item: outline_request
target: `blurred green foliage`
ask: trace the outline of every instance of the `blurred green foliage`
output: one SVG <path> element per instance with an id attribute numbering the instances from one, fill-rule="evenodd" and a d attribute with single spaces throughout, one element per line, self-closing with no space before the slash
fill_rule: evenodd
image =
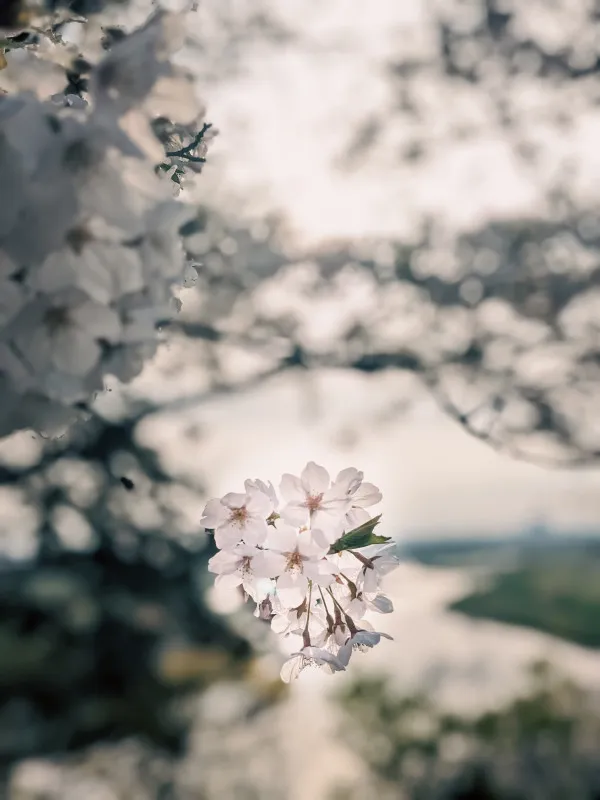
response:
<path id="1" fill-rule="evenodd" d="M 368 768 L 364 785 L 340 788 L 336 795 L 337 800 L 357 800 L 366 796 L 392 800 L 552 800 L 597 800 L 600 796 L 600 759 L 597 749 L 600 738 L 600 708 L 597 698 L 559 675 L 546 662 L 536 662 L 531 667 L 528 692 L 503 706 L 470 717 L 448 712 L 438 707 L 434 699 L 426 695 L 402 696 L 383 678 L 364 678 L 345 688 L 338 698 L 346 717 L 342 735 Z"/>

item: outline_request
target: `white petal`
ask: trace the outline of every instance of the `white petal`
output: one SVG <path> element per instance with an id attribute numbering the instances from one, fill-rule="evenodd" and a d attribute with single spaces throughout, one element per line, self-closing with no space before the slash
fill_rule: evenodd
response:
<path id="1" fill-rule="evenodd" d="M 369 606 L 380 613 L 389 613 L 393 612 L 394 608 L 392 601 L 387 596 L 382 594 L 378 594 L 375 598 L 369 599 Z"/>
<path id="2" fill-rule="evenodd" d="M 207 566 L 209 572 L 220 574 L 229 573 L 233 572 L 237 569 L 240 562 L 240 558 L 236 554 L 231 551 L 226 550 L 222 550 L 209 559 Z"/>
<path id="3" fill-rule="evenodd" d="M 376 545 L 370 545 L 361 549 L 362 553 L 369 558 L 374 559 L 376 556 L 378 560 L 389 557 L 396 558 L 397 545 L 396 541 L 391 543 L 388 543 Z"/>
<path id="4" fill-rule="evenodd" d="M 341 536 L 344 530 L 344 526 L 346 511 L 345 505 L 338 509 L 320 508 L 313 514 L 312 521 L 312 526 L 321 530 L 326 536 L 331 543 Z"/>
<path id="5" fill-rule="evenodd" d="M 302 604 L 306 597 L 308 586 L 308 582 L 305 576 L 301 574 L 295 575 L 288 573 L 283 573 L 277 580 L 277 594 L 283 606 L 290 609 L 296 608 Z"/>
<path id="6" fill-rule="evenodd" d="M 94 303 L 84 303 L 72 310 L 71 317 L 75 325 L 91 337 L 96 339 L 100 338 L 105 339 L 110 342 L 115 342 L 119 340 L 121 331 L 121 326 L 118 314 L 110 308 Z"/>
<path id="7" fill-rule="evenodd" d="M 327 554 L 330 548 L 331 542 L 328 536 L 324 532 L 317 528 L 312 528 L 310 532 L 315 546 L 319 548 L 320 554 L 324 555 Z"/>
<path id="8" fill-rule="evenodd" d="M 340 663 L 346 667 L 349 663 L 352 652 L 352 647 L 351 640 L 348 640 L 345 644 L 341 646 L 337 654 L 337 657 Z"/>
<path id="9" fill-rule="evenodd" d="M 373 505 L 381 501 L 382 495 L 379 489 L 371 483 L 362 483 L 355 493 L 352 498 L 352 504 L 357 506 L 368 507 Z"/>
<path id="10" fill-rule="evenodd" d="M 260 577 L 270 578 L 274 578 L 282 574 L 286 565 L 286 558 L 282 554 L 266 550 L 260 552 L 253 558 L 252 565 L 252 569 L 255 574 Z"/>
<path id="11" fill-rule="evenodd" d="M 352 640 L 353 644 L 361 644 L 370 647 L 372 647 L 379 643 L 381 637 L 379 633 L 365 630 L 359 630 L 353 635 Z"/>
<path id="12" fill-rule="evenodd" d="M 303 488 L 301 480 L 297 477 L 290 474 L 283 474 L 280 485 L 280 492 L 283 498 L 286 503 L 299 502 L 305 502 L 305 492 Z"/>
<path id="13" fill-rule="evenodd" d="M 268 531 L 268 525 L 264 519 L 253 519 L 251 518 L 246 521 L 241 530 L 244 542 L 250 545 L 260 545 L 264 543 L 267 537 Z"/>
<path id="14" fill-rule="evenodd" d="M 314 537 L 312 531 L 309 530 L 300 532 L 297 536 L 297 542 L 298 552 L 303 556 L 307 558 L 320 558 L 326 554 L 329 548 L 328 542 L 322 539 L 322 533 L 318 532 L 318 536 Z"/>
<path id="15" fill-rule="evenodd" d="M 375 569 L 366 566 L 363 573 L 363 591 L 368 594 L 376 594 L 379 587 L 379 576 Z"/>
<path id="16" fill-rule="evenodd" d="M 358 598 L 353 599 L 348 606 L 347 611 L 348 615 L 354 620 L 362 619 L 367 610 L 367 605 L 365 601 Z"/>
<path id="17" fill-rule="evenodd" d="M 226 506 L 231 509 L 238 509 L 244 507 L 246 500 L 246 494 L 242 493 L 228 493 L 221 498 L 221 502 Z"/>
<path id="18" fill-rule="evenodd" d="M 244 590 L 249 597 L 256 602 L 259 602 L 264 596 L 264 592 L 262 592 L 254 579 L 244 576 L 242 580 L 242 585 Z"/>
<path id="19" fill-rule="evenodd" d="M 267 483 L 259 479 L 255 479 L 253 480 L 247 479 L 244 484 L 247 494 L 254 490 L 261 492 L 269 498 L 271 505 L 270 513 L 278 508 L 278 500 L 276 490 L 271 482 Z"/>
<path id="20" fill-rule="evenodd" d="M 243 557 L 253 557 L 262 552 L 257 546 L 250 545 L 243 542 L 236 546 L 233 552 L 236 556 Z"/>
<path id="21" fill-rule="evenodd" d="M 267 547 L 277 552 L 293 552 L 297 549 L 298 533 L 297 529 L 278 520 L 277 525 L 269 529 L 267 540 Z"/>
<path id="22" fill-rule="evenodd" d="M 55 366 L 60 370 L 73 375 L 84 375 L 91 371 L 97 364 L 101 355 L 100 348 L 93 339 L 77 328 L 71 328 L 55 332 L 52 338 L 52 360 Z"/>
<path id="23" fill-rule="evenodd" d="M 335 655 L 329 651 L 324 649 L 310 646 L 302 648 L 302 654 L 309 658 L 321 663 L 327 663 L 332 665 L 339 670 L 343 670 L 346 668 Z"/>
<path id="24" fill-rule="evenodd" d="M 287 612 L 284 614 L 276 614 L 271 620 L 271 628 L 274 633 L 281 634 L 287 633 L 290 628 L 292 624 Z"/>
<path id="25" fill-rule="evenodd" d="M 235 589 L 242 584 L 242 577 L 240 573 L 234 572 L 235 573 L 221 574 L 215 578 L 215 586 L 232 590 Z"/>
<path id="26" fill-rule="evenodd" d="M 375 568 L 380 576 L 384 576 L 388 574 L 394 570 L 399 566 L 399 559 L 394 556 L 389 556 L 386 558 L 381 560 L 377 559 L 374 560 Z"/>
<path id="27" fill-rule="evenodd" d="M 306 659 L 300 654 L 296 654 L 286 661 L 281 668 L 280 675 L 282 681 L 288 683 L 297 678 L 301 671 L 306 665 Z"/>
<path id="28" fill-rule="evenodd" d="M 205 528 L 214 529 L 225 522 L 229 517 L 229 512 L 227 508 L 223 506 L 220 499 L 210 499 L 207 503 L 204 509 L 201 523 Z"/>
<path id="29" fill-rule="evenodd" d="M 239 527 L 227 524 L 218 527 L 215 531 L 215 543 L 219 549 L 232 549 L 240 543 L 241 536 Z"/>
<path id="30" fill-rule="evenodd" d="M 309 522 L 309 510 L 305 505 L 296 503 L 291 503 L 283 507 L 280 513 L 283 520 L 289 524 L 299 527 L 305 525 Z"/>
<path id="31" fill-rule="evenodd" d="M 250 514 L 261 517 L 266 520 L 272 510 L 272 504 L 267 495 L 259 491 L 252 491 L 247 494 L 246 507 Z"/>
<path id="32" fill-rule="evenodd" d="M 370 513 L 361 507 L 353 507 L 346 513 L 346 522 L 345 526 L 346 530 L 352 530 L 367 522 L 372 518 Z"/>
<path id="33" fill-rule="evenodd" d="M 356 469 L 356 468 L 351 467 L 343 470 L 338 474 L 334 483 L 334 486 L 340 488 L 345 495 L 352 494 L 357 490 L 361 483 L 363 478 L 363 472 Z"/>
<path id="34" fill-rule="evenodd" d="M 305 467 L 301 474 L 301 482 L 305 492 L 312 495 L 324 493 L 329 488 L 330 482 L 329 474 L 325 468 L 311 461 Z"/>
<path id="35" fill-rule="evenodd" d="M 304 574 L 314 583 L 320 586 L 328 586 L 334 581 L 334 576 L 324 568 L 323 570 L 320 566 L 322 562 L 304 562 Z"/>

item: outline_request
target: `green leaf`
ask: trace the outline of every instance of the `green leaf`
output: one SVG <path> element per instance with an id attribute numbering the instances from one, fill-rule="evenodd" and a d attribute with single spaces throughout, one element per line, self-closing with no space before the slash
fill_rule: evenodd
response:
<path id="1" fill-rule="evenodd" d="M 366 522 L 354 529 L 346 533 L 333 544 L 330 549 L 329 553 L 338 553 L 345 550 L 361 548 L 373 544 L 383 544 L 389 542 L 392 538 L 373 534 L 373 532 L 377 524 L 380 522 L 381 514 L 376 517 Z"/>

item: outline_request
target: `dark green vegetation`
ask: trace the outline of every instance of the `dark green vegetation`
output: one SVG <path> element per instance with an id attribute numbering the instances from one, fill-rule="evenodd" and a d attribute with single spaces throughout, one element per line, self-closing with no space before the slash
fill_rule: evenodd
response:
<path id="1" fill-rule="evenodd" d="M 453 603 L 450 609 L 473 617 L 533 628 L 589 648 L 600 648 L 600 539 L 566 538 L 541 540 L 528 538 L 520 540 L 432 543 L 414 545 L 406 549 L 410 555 L 423 563 L 434 566 L 488 568 L 493 575 L 471 594 Z"/>
<path id="2" fill-rule="evenodd" d="M 589 648 L 600 648 L 600 562 L 582 560 L 578 563 L 527 565 L 515 571 L 499 574 L 488 589 L 479 590 L 451 605 L 451 609 L 476 618 L 483 618 L 537 629 Z"/>
<path id="3" fill-rule="evenodd" d="M 600 740 L 600 711 L 597 698 L 557 675 L 547 663 L 532 664 L 528 692 L 503 706 L 471 717 L 448 713 L 438 708 L 432 698 L 424 695 L 401 696 L 383 679 L 373 678 L 357 681 L 340 693 L 339 701 L 346 717 L 342 735 L 369 769 L 364 785 L 341 788 L 335 795 L 336 800 L 355 800 L 366 797 L 376 797 L 382 800 L 495 800 L 598 800 L 600 796 L 600 766 L 596 743 Z"/>

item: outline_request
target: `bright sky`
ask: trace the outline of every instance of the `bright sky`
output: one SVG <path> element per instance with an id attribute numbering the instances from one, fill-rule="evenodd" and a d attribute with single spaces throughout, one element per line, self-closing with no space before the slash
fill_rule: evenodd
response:
<path id="1" fill-rule="evenodd" d="M 485 535 L 513 533 L 541 519 L 561 530 L 594 528 L 600 518 L 600 472 L 548 470 L 500 455 L 467 434 L 425 399 L 410 413 L 392 413 L 385 419 L 386 411 L 406 396 L 407 384 L 400 376 L 368 377 L 347 373 L 315 373 L 310 381 L 291 374 L 249 393 L 216 399 L 200 407 L 168 417 L 163 425 L 148 425 L 144 435 L 159 444 L 174 471 L 198 472 L 199 466 L 210 482 L 210 492 L 216 494 L 240 490 L 246 477 L 277 481 L 283 472 L 298 473 L 309 459 L 317 461 L 334 473 L 347 466 L 355 466 L 382 489 L 386 533 L 404 539 L 419 536 L 457 535 Z M 203 436 L 200 445 L 181 446 L 181 436 L 190 423 L 199 423 Z"/>

